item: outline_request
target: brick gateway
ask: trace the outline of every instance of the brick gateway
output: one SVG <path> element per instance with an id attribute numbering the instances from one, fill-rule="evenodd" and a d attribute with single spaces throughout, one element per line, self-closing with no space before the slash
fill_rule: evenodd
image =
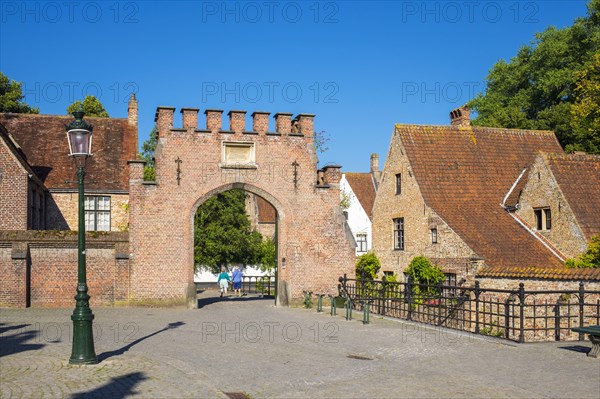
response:
<path id="1" fill-rule="evenodd" d="M 156 151 L 156 182 L 143 181 L 144 161 L 130 161 L 129 237 L 130 241 L 130 282 L 129 301 L 186 301 L 190 304 L 195 303 L 193 221 L 197 208 L 210 197 L 233 188 L 242 189 L 266 199 L 277 211 L 277 237 L 278 305 L 286 305 L 291 300 L 301 298 L 303 290 L 333 294 L 338 275 L 352 272 L 354 260 L 354 242 L 339 205 L 340 166 L 333 165 L 317 170 L 317 157 L 314 145 L 314 115 L 301 114 L 292 119 L 292 114 L 280 113 L 274 114 L 275 130 L 269 130 L 269 112 L 253 112 L 251 130 L 245 130 L 246 111 L 229 111 L 229 130 L 222 129 L 222 110 L 206 110 L 206 128 L 198 128 L 198 108 L 181 108 L 182 128 L 173 127 L 175 107 L 157 107 L 155 120 L 159 135 Z"/>

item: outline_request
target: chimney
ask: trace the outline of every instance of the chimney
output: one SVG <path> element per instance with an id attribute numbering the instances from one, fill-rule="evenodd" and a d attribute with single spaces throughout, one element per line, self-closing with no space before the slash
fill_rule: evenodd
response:
<path id="1" fill-rule="evenodd" d="M 173 120 L 175 108 L 173 107 L 169 107 L 159 106 L 157 108 L 154 121 L 155 121 L 159 134 L 167 132 L 173 127 Z"/>
<path id="2" fill-rule="evenodd" d="M 242 133 L 245 128 L 245 117 L 246 111 L 231 110 L 228 114 L 230 121 L 230 130 L 236 133 Z"/>
<path id="3" fill-rule="evenodd" d="M 268 131 L 268 122 L 269 124 L 268 118 L 270 114 L 269 112 L 255 112 L 251 114 L 251 115 L 253 119 L 253 123 L 252 128 L 254 132 L 265 133 Z"/>
<path id="4" fill-rule="evenodd" d="M 314 114 L 298 114 L 295 119 L 298 123 L 298 133 L 309 137 L 313 137 L 314 133 Z"/>
<path id="5" fill-rule="evenodd" d="M 370 157 L 370 172 L 372 176 L 375 188 L 376 192 L 377 191 L 379 182 L 381 177 L 381 173 L 379 169 L 379 157 L 377 153 L 373 153 Z"/>
<path id="6" fill-rule="evenodd" d="M 218 132 L 222 129 L 222 114 L 223 110 L 209 109 L 205 110 L 207 130 L 211 130 L 213 133 Z"/>
<path id="7" fill-rule="evenodd" d="M 291 133 L 291 118 L 292 114 L 290 113 L 277 113 L 274 115 L 276 128 L 276 133 L 287 134 Z"/>
<path id="8" fill-rule="evenodd" d="M 198 125 L 198 116 L 199 108 L 181 108 L 182 118 L 182 125 L 183 129 L 197 129 Z"/>
<path id="9" fill-rule="evenodd" d="M 465 105 L 461 107 L 453 110 L 450 113 L 451 126 L 466 127 L 470 126 L 470 109 Z"/>
<path id="10" fill-rule="evenodd" d="M 128 104 L 128 122 L 130 125 L 137 126 L 138 122 L 138 103 L 134 93 L 132 93 Z"/>

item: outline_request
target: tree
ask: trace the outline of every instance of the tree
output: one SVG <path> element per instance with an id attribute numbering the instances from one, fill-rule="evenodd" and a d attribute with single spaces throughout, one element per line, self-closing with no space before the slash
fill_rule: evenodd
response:
<path id="1" fill-rule="evenodd" d="M 380 261 L 373 252 L 369 252 L 358 257 L 355 268 L 356 278 L 362 278 L 364 273 L 364 279 L 374 280 L 381 267 Z"/>
<path id="2" fill-rule="evenodd" d="M 589 244 L 587 252 L 575 258 L 569 259 L 565 262 L 566 266 L 570 268 L 600 268 L 600 233 L 592 237 Z"/>
<path id="3" fill-rule="evenodd" d="M 158 131 L 155 125 L 150 133 L 149 139 L 144 142 L 142 146 L 142 150 L 141 157 L 146 163 L 144 171 L 144 180 L 149 181 L 155 181 L 155 161 L 154 156 L 156 147 L 158 140 Z"/>
<path id="4" fill-rule="evenodd" d="M 81 111 L 85 112 L 85 115 L 89 117 L 109 117 L 109 115 L 100 101 L 94 96 L 89 95 L 84 98 L 83 102 L 78 100 L 69 105 L 66 110 L 69 115 L 76 111 Z"/>
<path id="5" fill-rule="evenodd" d="M 258 263 L 260 256 L 260 248 L 262 241 L 262 236 L 257 232 L 252 230 L 250 221 L 246 213 L 245 206 L 246 193 L 242 190 L 235 189 L 224 192 L 212 197 L 199 207 L 195 216 L 195 264 L 206 266 L 215 273 L 223 266 L 234 264 L 241 264 L 245 265 Z"/>
<path id="6" fill-rule="evenodd" d="M 0 73 L 0 112 L 15 113 L 24 113 L 39 114 L 39 108 L 34 108 L 30 106 L 22 101 L 24 97 L 22 93 L 22 83 L 12 80 L 1 72 Z"/>
<path id="7" fill-rule="evenodd" d="M 259 267 L 261 271 L 271 273 L 275 269 L 276 265 L 276 247 L 275 243 L 271 238 L 267 237 L 262 240 L 259 246 L 258 251 L 258 258 L 257 262 Z"/>
<path id="8" fill-rule="evenodd" d="M 592 72 L 586 74 L 582 72 L 600 50 L 600 0 L 591 0 L 588 4 L 588 16 L 576 19 L 572 26 L 561 29 L 550 27 L 543 32 L 537 33 L 531 44 L 522 47 L 510 62 L 499 60 L 488 73 L 486 93 L 480 94 L 467 104 L 478 113 L 472 124 L 494 127 L 553 130 L 562 145 L 569 150 L 580 148 L 592 152 L 597 152 L 598 148 L 590 143 L 589 132 L 584 127 L 589 121 L 587 112 L 572 110 L 587 96 L 580 94 L 597 81 L 598 75 Z M 579 120 L 578 114 L 587 115 Z"/>
<path id="9" fill-rule="evenodd" d="M 577 74 L 577 84 L 575 90 L 577 100 L 571 109 L 571 123 L 576 139 L 576 143 L 582 143 L 587 141 L 587 147 L 582 149 L 586 149 L 590 152 L 595 153 L 600 153 L 600 53 L 597 53 L 584 69 Z M 580 149 L 576 147 L 573 149 Z"/>

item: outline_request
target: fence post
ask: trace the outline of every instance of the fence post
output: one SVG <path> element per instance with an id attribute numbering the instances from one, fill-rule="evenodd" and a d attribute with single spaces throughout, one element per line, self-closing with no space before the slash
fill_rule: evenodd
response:
<path id="1" fill-rule="evenodd" d="M 317 312 L 320 313 L 322 312 L 322 301 L 324 294 L 317 294 L 318 298 L 317 308 Z"/>
<path id="2" fill-rule="evenodd" d="M 380 314 L 383 316 L 385 316 L 386 296 L 386 282 L 385 275 L 382 280 L 382 285 L 381 294 L 382 300 L 381 298 Z"/>
<path id="3" fill-rule="evenodd" d="M 441 325 L 442 320 L 444 320 L 442 316 L 442 303 L 443 291 L 442 286 L 443 286 L 442 282 L 439 282 L 438 285 L 438 297 L 439 295 L 438 302 L 438 319 L 437 321 L 438 325 Z"/>
<path id="4" fill-rule="evenodd" d="M 330 315 L 333 316 L 337 314 L 336 311 L 335 297 L 333 295 L 329 295 L 331 301 L 330 304 Z"/>
<path id="5" fill-rule="evenodd" d="M 474 291 L 475 295 L 475 303 L 476 307 L 475 314 L 475 334 L 479 334 L 480 332 L 479 319 L 479 313 L 480 295 L 481 291 L 480 290 L 480 284 L 478 280 L 476 280 L 475 283 L 475 287 Z"/>
<path id="6" fill-rule="evenodd" d="M 363 324 L 369 324 L 369 301 L 366 299 L 364 299 L 363 302 Z"/>
<path id="7" fill-rule="evenodd" d="M 350 297 L 348 296 L 346 300 L 346 320 L 352 320 L 352 301 Z"/>
<path id="8" fill-rule="evenodd" d="M 408 311 L 407 320 L 411 320 L 412 318 L 412 277 L 408 276 L 407 282 L 405 288 L 406 288 L 405 297 L 408 302 Z"/>
<path id="9" fill-rule="evenodd" d="M 584 316 L 585 292 L 584 283 L 580 281 L 579 288 L 579 327 L 584 327 Z M 584 333 L 579 333 L 579 341 L 583 341 L 584 339 Z"/>
<path id="10" fill-rule="evenodd" d="M 509 336 L 510 321 L 509 323 L 510 315 L 509 311 L 510 307 L 511 299 L 510 295 L 508 296 L 505 302 L 505 307 L 504 311 L 505 321 L 504 325 L 505 331 L 505 338 L 509 340 L 510 334 Z"/>
<path id="11" fill-rule="evenodd" d="M 524 314 L 525 296 L 524 283 L 520 283 L 519 286 L 519 290 L 518 292 L 520 304 L 520 330 L 519 343 L 524 343 L 525 341 L 524 330 Z"/>

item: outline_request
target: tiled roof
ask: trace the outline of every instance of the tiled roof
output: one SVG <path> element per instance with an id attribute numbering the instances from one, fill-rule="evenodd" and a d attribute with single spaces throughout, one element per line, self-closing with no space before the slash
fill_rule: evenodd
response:
<path id="1" fill-rule="evenodd" d="M 346 179 L 348 182 L 358 200 L 370 219 L 372 220 L 372 211 L 376 193 L 371 173 L 365 173 L 345 172 Z"/>
<path id="2" fill-rule="evenodd" d="M 0 121 L 21 147 L 30 165 L 46 186 L 51 189 L 73 189 L 77 187 L 74 162 L 68 155 L 69 151 L 65 127 L 74 119 L 70 116 L 0 113 Z M 129 187 L 129 176 L 127 164 L 127 160 L 135 159 L 137 154 L 137 130 L 135 126 L 128 124 L 127 119 L 105 118 L 89 118 L 85 118 L 93 127 L 92 157 L 88 161 L 86 167 L 86 189 L 111 190 L 127 191 Z"/>
<path id="3" fill-rule="evenodd" d="M 259 223 L 275 223 L 277 218 L 276 211 L 274 207 L 267 201 L 260 196 L 256 195 L 257 213 Z"/>
<path id="4" fill-rule="evenodd" d="M 396 134 L 400 136 L 411 164 L 412 170 L 426 203 L 473 249 L 476 254 L 484 259 L 490 270 L 511 270 L 515 268 L 546 268 L 566 270 L 562 262 L 505 211 L 500 205 L 512 185 L 525 167 L 531 164 L 539 151 L 552 152 L 563 152 L 554 134 L 549 131 L 533 131 L 478 127 L 404 125 L 396 125 Z"/>
<path id="5" fill-rule="evenodd" d="M 537 267 L 517 266 L 511 267 L 493 266 L 482 269 L 477 275 L 479 277 L 512 278 L 527 278 L 550 279 L 587 280 L 600 280 L 600 269 L 580 269 L 558 268 Z"/>
<path id="6" fill-rule="evenodd" d="M 563 154 L 543 154 L 544 157 L 569 205 L 574 213 L 588 242 L 592 236 L 600 232 L 600 156 L 596 155 L 574 154 L 567 155 Z"/>

